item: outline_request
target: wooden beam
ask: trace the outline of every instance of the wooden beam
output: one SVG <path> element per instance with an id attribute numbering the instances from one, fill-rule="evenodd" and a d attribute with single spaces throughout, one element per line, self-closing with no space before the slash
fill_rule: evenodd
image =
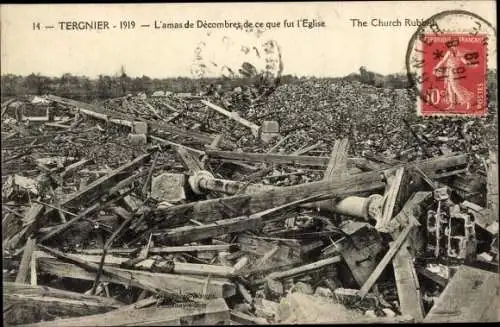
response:
<path id="1" fill-rule="evenodd" d="M 283 143 L 290 138 L 293 134 L 289 134 L 284 137 L 281 137 L 281 138 L 273 147 L 269 149 L 267 153 L 271 153 L 276 152 Z"/>
<path id="2" fill-rule="evenodd" d="M 324 167 L 326 168 L 331 158 L 324 156 L 296 156 L 272 153 L 257 153 L 239 152 L 223 151 L 207 150 L 206 153 L 210 159 L 219 160 L 245 161 L 250 162 L 262 162 L 272 164 L 278 164 L 301 165 L 319 167 Z M 453 167 L 453 162 L 455 162 L 457 166 L 465 166 L 467 163 L 466 155 L 462 154 L 452 153 L 454 154 L 441 156 L 422 161 L 412 162 L 420 167 L 422 163 L 440 162 L 446 158 L 449 160 L 449 167 Z M 380 170 L 387 169 L 391 167 L 385 164 L 379 164 L 368 160 L 364 158 L 347 158 L 347 166 L 350 167 L 356 166 L 368 170 Z M 401 167 L 410 165 L 412 163 L 402 163 L 392 167 L 394 169 Z"/>
<path id="3" fill-rule="evenodd" d="M 176 151 L 182 160 L 185 166 L 189 171 L 192 175 L 193 174 L 199 171 L 204 170 L 204 166 L 200 160 L 194 154 L 189 152 L 185 147 L 180 146 L 176 148 Z"/>
<path id="4" fill-rule="evenodd" d="M 389 186 L 384 195 L 385 200 L 383 203 L 382 214 L 380 218 L 378 219 L 375 227 L 380 230 L 383 230 L 385 226 L 389 223 L 392 218 L 394 214 L 394 210 L 397 204 L 396 203 L 397 197 L 400 189 L 403 176 L 405 172 L 405 168 L 401 166 L 396 172 L 394 177 L 389 177 Z"/>
<path id="5" fill-rule="evenodd" d="M 147 153 L 136 158 L 130 162 L 119 167 L 108 174 L 96 180 L 79 191 L 71 194 L 60 203 L 60 207 L 69 206 L 86 201 L 91 201 L 98 198 L 112 186 L 118 182 L 120 178 L 122 178 L 124 173 L 129 173 L 142 166 L 147 161 L 150 159 L 152 153 Z"/>
<path id="6" fill-rule="evenodd" d="M 141 288 L 155 293 L 159 291 L 171 294 L 184 295 L 188 294 L 199 295 L 203 294 L 206 283 L 205 277 L 162 273 L 154 273 L 146 271 L 124 269 L 110 266 L 103 267 L 103 275 L 99 278 L 103 282 L 109 282 Z M 72 278 L 94 281 L 96 276 L 95 272 L 84 269 L 70 263 L 66 263 L 53 258 L 49 258 L 46 256 L 38 259 L 38 266 L 41 271 L 61 277 Z M 206 294 L 215 297 L 229 297 L 236 294 L 236 286 L 226 279 L 215 278 L 211 278 Z"/>
<path id="7" fill-rule="evenodd" d="M 291 155 L 298 156 L 302 155 L 315 149 L 323 145 L 324 144 L 323 141 L 319 141 L 314 144 L 310 146 L 306 147 L 302 149 L 297 150 L 291 153 Z"/>
<path id="8" fill-rule="evenodd" d="M 153 140 L 158 141 L 158 142 L 163 144 L 167 144 L 176 148 L 181 147 L 182 147 L 201 156 L 205 154 L 205 152 L 204 151 L 195 149 L 184 145 L 167 140 L 166 140 L 162 138 L 151 135 L 152 136 L 148 136 Z"/>
<path id="9" fill-rule="evenodd" d="M 292 207 L 323 197 L 324 198 L 329 196 L 320 195 L 311 197 L 299 199 L 299 200 L 290 202 L 265 210 L 253 214 L 248 217 L 246 216 L 220 220 L 208 224 L 193 226 L 186 226 L 170 229 L 164 232 L 154 233 L 153 235 L 165 243 L 182 244 L 187 242 L 185 241 L 194 241 L 214 237 L 220 235 L 248 230 L 252 230 L 259 229 L 262 225 L 262 218 L 267 215 L 283 209 L 285 208 Z"/>
<path id="10" fill-rule="evenodd" d="M 123 304 L 113 298 L 84 295 L 84 294 L 57 289 L 45 286 L 32 286 L 24 284 L 3 281 L 3 289 L 4 303 L 12 305 L 14 307 L 6 313 L 4 309 L 4 322 L 10 325 L 14 325 L 31 323 L 40 319 L 49 320 L 56 316 L 80 316 L 88 314 L 95 314 L 107 312 L 116 308 L 120 308 Z"/>
<path id="11" fill-rule="evenodd" d="M 346 173 L 347 167 L 347 159 L 348 161 L 347 155 L 348 147 L 349 143 L 347 138 L 343 138 L 345 139 L 335 141 L 331 155 L 324 175 L 323 179 L 329 179 L 337 175 L 341 175 L 342 173 Z"/>
<path id="12" fill-rule="evenodd" d="M 64 178 L 68 176 L 74 172 L 78 169 L 92 162 L 92 160 L 90 159 L 83 159 L 79 161 L 72 164 L 68 165 L 60 175 L 61 178 Z"/>
<path id="13" fill-rule="evenodd" d="M 33 251 L 31 256 L 30 269 L 30 284 L 33 286 L 37 286 L 38 282 L 37 269 L 37 252 L 35 251 Z"/>
<path id="14" fill-rule="evenodd" d="M 234 250 L 239 247 L 239 244 L 216 244 L 214 245 L 203 245 L 181 246 L 176 246 L 154 247 L 149 249 L 149 254 L 157 254 L 180 253 L 189 252 L 222 251 L 229 251 Z M 135 248 L 112 248 L 107 250 L 107 254 L 129 254 L 134 253 L 138 250 Z M 79 254 L 80 253 L 92 255 L 99 255 L 103 253 L 103 249 L 83 249 L 79 250 Z"/>
<path id="15" fill-rule="evenodd" d="M 200 226 L 184 226 L 170 229 L 165 232 L 154 233 L 155 238 L 169 244 L 183 244 L 187 242 L 192 242 L 215 237 L 226 234 L 240 232 L 248 230 L 256 230 L 262 226 L 262 222 L 260 218 L 250 217 L 238 217 L 235 218 L 220 220 Z"/>
<path id="16" fill-rule="evenodd" d="M 251 129 L 253 135 L 256 137 L 259 135 L 260 127 L 257 125 L 239 116 L 237 113 L 228 111 L 220 107 L 205 100 L 201 100 L 201 104 L 202 103 L 208 107 L 220 113 L 242 125 L 250 129 Z"/>
<path id="17" fill-rule="evenodd" d="M 407 315 L 413 317 L 416 322 L 421 322 L 425 316 L 419 282 L 413 262 L 413 258 L 408 249 L 409 245 L 408 241 L 405 241 L 395 256 L 392 263 L 393 263 L 400 310 L 403 315 Z"/>
<path id="18" fill-rule="evenodd" d="M 168 133 L 172 133 L 204 143 L 211 144 L 213 137 L 207 134 L 181 129 L 172 124 L 158 121 L 150 121 L 143 119 L 138 119 L 132 116 L 110 110 L 104 111 L 108 114 L 99 113 L 99 109 L 89 104 L 69 99 L 67 99 L 52 95 L 48 95 L 47 99 L 66 105 L 72 106 L 80 112 L 95 118 L 116 123 L 127 121 L 132 121 L 139 120 L 148 123 L 148 126 L 153 129 L 157 129 Z M 110 117 L 117 117 L 122 119 L 114 119 Z"/>
<path id="19" fill-rule="evenodd" d="M 216 159 L 218 160 L 223 159 L 239 161 L 256 162 L 263 162 L 271 164 L 284 164 L 297 165 L 316 166 L 323 167 L 327 166 L 329 159 L 328 157 L 288 155 L 272 153 L 253 153 L 235 152 L 225 151 L 207 150 L 206 153 L 210 159 Z"/>
<path id="20" fill-rule="evenodd" d="M 411 230 L 415 226 L 410 222 L 405 228 L 398 237 L 391 245 L 389 250 L 384 256 L 368 279 L 358 292 L 358 296 L 362 299 L 365 297 L 378 279 L 383 271 L 387 265 L 392 259 L 406 239 Z"/>
<path id="21" fill-rule="evenodd" d="M 210 300 L 205 303 L 185 303 L 182 305 L 170 307 L 155 307 L 138 309 L 122 310 L 115 310 L 107 313 L 76 318 L 61 319 L 36 324 L 24 325 L 32 327 L 65 327 L 76 326 L 80 327 L 91 326 L 161 326 L 184 325 L 229 325 L 230 321 L 230 314 L 228 306 L 223 299 Z"/>
<path id="22" fill-rule="evenodd" d="M 44 213 L 44 206 L 36 202 L 31 205 L 23 220 L 23 225 L 20 231 L 13 235 L 8 239 L 3 241 L 2 244 L 4 249 L 8 250 L 16 248 L 18 244 L 23 242 L 26 236 L 29 236 L 36 228 L 40 219 Z M 22 249 L 18 249 L 20 250 L 15 251 L 14 255 L 18 255 Z"/>
<path id="23" fill-rule="evenodd" d="M 217 265 L 201 264 L 177 262 L 173 262 L 172 272 L 178 274 L 205 275 L 210 275 L 218 277 L 231 277 L 234 275 L 232 267 L 221 266 Z M 128 262 L 130 258 L 111 256 L 113 255 L 106 255 L 103 263 L 107 266 L 115 265 L 118 266 Z M 71 254 L 72 258 L 77 258 L 90 263 L 100 263 L 101 259 L 101 255 Z M 147 258 L 142 261 L 137 263 L 134 267 L 145 269 L 150 269 L 154 266 L 161 267 L 161 265 L 157 263 L 155 259 L 147 259 Z M 47 257 L 47 255 L 42 255 L 42 257 Z"/>
<path id="24" fill-rule="evenodd" d="M 500 302 L 500 285 L 497 272 L 495 273 L 471 267 L 465 265 L 461 265 L 439 297 L 423 321 L 425 323 L 445 323 L 454 322 L 458 323 L 467 322 L 498 322 L 500 315 L 498 310 Z"/>
<path id="25" fill-rule="evenodd" d="M 16 283 L 26 283 L 28 278 L 29 269 L 30 267 L 32 254 L 36 247 L 35 243 L 36 241 L 35 239 L 29 238 L 28 239 L 24 248 L 24 249 L 21 261 L 19 267 L 18 273 L 15 280 Z"/>
<path id="26" fill-rule="evenodd" d="M 305 274 L 310 273 L 310 272 L 338 262 L 342 261 L 342 256 L 335 256 L 333 257 L 321 260 L 308 264 L 304 265 L 285 271 L 279 272 L 275 272 L 270 274 L 265 278 L 270 279 L 282 279 Z"/>
<path id="27" fill-rule="evenodd" d="M 279 188 L 252 194 L 237 195 L 224 198 L 214 199 L 183 204 L 155 210 L 151 220 L 152 224 L 162 228 L 162 222 L 167 222 L 169 228 L 185 224 L 190 218 L 204 222 L 210 222 L 227 217 L 228 208 L 233 208 L 238 212 L 228 215 L 233 217 L 244 214 L 251 214 L 307 197 L 322 194 L 331 194 L 339 197 L 377 190 L 386 187 L 380 178 L 381 171 L 371 171 L 345 177 L 336 177 L 327 181 L 321 181 Z M 452 157 L 440 157 L 411 164 L 417 165 L 430 176 L 434 176 L 437 170 L 451 168 L 467 164 L 467 157 L 463 155 Z"/>
<path id="28" fill-rule="evenodd" d="M 487 173 L 487 208 L 491 210 L 491 220 L 498 220 L 499 214 L 499 197 L 498 193 L 499 189 L 498 163 L 497 165 L 498 157 L 498 152 L 489 150 L 489 163 Z"/>

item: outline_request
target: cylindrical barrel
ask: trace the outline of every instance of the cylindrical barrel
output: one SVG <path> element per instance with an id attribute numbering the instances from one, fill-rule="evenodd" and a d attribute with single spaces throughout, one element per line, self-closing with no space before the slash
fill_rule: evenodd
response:
<path id="1" fill-rule="evenodd" d="M 368 197 L 351 196 L 347 197 L 340 201 L 331 200 L 325 200 L 303 205 L 303 206 L 311 208 L 318 208 L 325 211 L 330 211 L 341 214 L 368 219 L 377 217 L 377 208 L 381 206 L 381 202 L 382 196 L 378 194 L 375 194 Z"/>

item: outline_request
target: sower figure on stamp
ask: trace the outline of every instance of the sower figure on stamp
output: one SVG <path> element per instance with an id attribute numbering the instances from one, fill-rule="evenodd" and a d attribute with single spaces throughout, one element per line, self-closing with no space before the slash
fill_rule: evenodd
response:
<path id="1" fill-rule="evenodd" d="M 464 56 L 469 52 L 459 50 L 455 44 L 453 44 L 454 40 L 447 43 L 448 49 L 442 58 L 434 68 L 433 73 L 439 78 L 444 79 L 445 91 L 445 97 L 444 101 L 450 105 L 445 109 L 450 109 L 457 105 L 465 105 L 467 110 L 471 108 L 471 100 L 474 94 L 465 87 L 460 84 L 460 80 L 464 78 L 465 66 L 469 65 L 469 63 Z"/>

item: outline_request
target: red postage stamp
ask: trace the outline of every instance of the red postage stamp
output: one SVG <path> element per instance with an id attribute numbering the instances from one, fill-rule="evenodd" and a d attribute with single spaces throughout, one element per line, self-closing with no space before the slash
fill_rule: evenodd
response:
<path id="1" fill-rule="evenodd" d="M 422 54 L 420 100 L 418 106 L 419 114 L 425 116 L 443 115 L 450 116 L 485 116 L 487 109 L 486 87 L 487 83 L 487 64 L 486 35 L 472 35 L 468 33 L 443 33 L 439 35 L 428 33 L 420 37 Z"/>

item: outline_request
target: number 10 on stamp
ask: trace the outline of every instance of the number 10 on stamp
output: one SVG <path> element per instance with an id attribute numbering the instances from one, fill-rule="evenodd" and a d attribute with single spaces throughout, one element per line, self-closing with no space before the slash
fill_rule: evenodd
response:
<path id="1" fill-rule="evenodd" d="M 420 58 L 412 57 L 412 64 L 418 75 L 416 81 L 419 85 L 420 94 L 418 107 L 420 115 L 427 116 L 441 115 L 452 116 L 485 116 L 487 107 L 486 94 L 486 80 L 487 76 L 486 65 L 487 61 L 486 36 L 478 35 L 444 33 L 439 35 L 431 34 L 421 35 L 418 45 Z"/>

